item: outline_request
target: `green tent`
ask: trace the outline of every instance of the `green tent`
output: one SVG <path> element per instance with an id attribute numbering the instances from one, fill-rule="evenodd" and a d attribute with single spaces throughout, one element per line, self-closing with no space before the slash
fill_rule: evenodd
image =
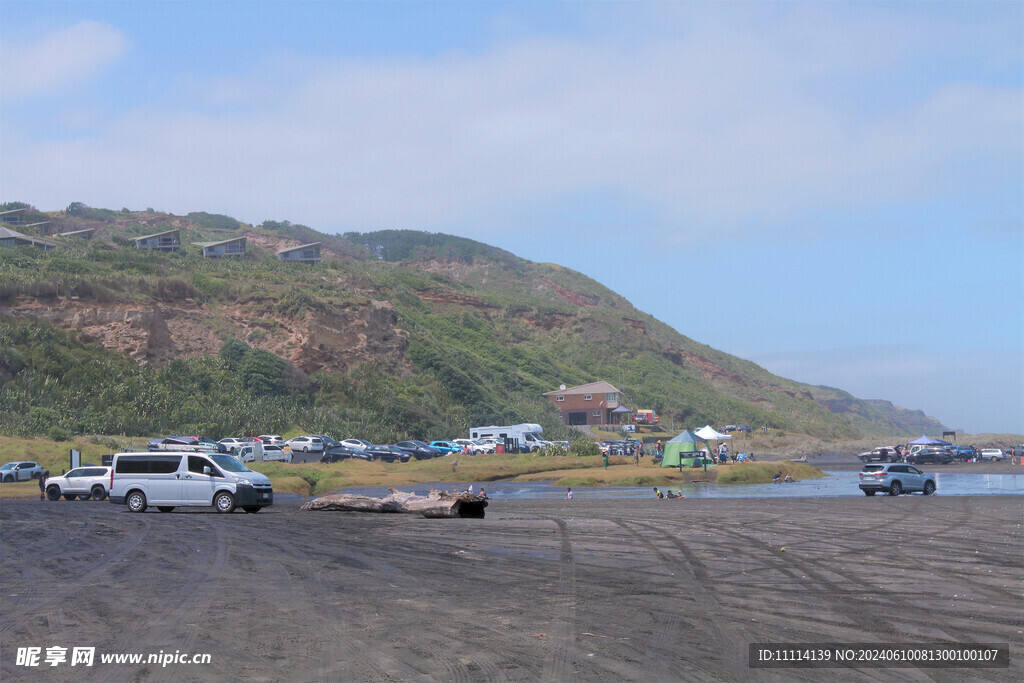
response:
<path id="1" fill-rule="evenodd" d="M 661 463 L 661 467 L 692 467 L 701 464 L 701 454 L 696 444 L 702 441 L 706 446 L 706 441 L 689 430 L 686 430 L 665 443 L 664 453 Z"/>

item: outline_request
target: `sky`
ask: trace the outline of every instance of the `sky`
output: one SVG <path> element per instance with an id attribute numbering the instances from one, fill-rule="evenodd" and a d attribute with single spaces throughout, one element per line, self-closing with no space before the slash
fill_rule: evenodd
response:
<path id="1" fill-rule="evenodd" d="M 77 201 L 94 207 L 219 212 L 249 223 L 284 219 L 330 233 L 410 228 L 471 237 L 536 262 L 557 263 L 588 275 L 696 341 L 756 362 L 779 375 L 917 409 L 967 433 L 1024 431 L 1024 4 L 1017 2 L 245 2 L 0 2 L 0 198 L 54 211 Z"/>

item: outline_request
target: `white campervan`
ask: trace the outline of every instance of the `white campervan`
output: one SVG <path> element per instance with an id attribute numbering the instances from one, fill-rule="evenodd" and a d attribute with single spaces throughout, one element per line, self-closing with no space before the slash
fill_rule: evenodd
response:
<path id="1" fill-rule="evenodd" d="M 523 423 L 509 426 L 497 426 L 475 427 L 470 429 L 470 439 L 478 439 L 493 438 L 502 443 L 506 439 L 512 439 L 523 452 L 536 452 L 550 445 L 541 435 L 543 429 L 539 424 L 531 423 Z"/>
<path id="2" fill-rule="evenodd" d="M 168 512 L 179 506 L 214 506 L 218 512 L 231 513 L 237 506 L 250 513 L 258 512 L 262 508 L 273 504 L 273 493 L 270 481 L 265 475 L 250 470 L 235 457 L 222 454 L 161 452 L 163 453 L 117 453 L 113 458 L 109 494 L 111 503 L 127 505 L 131 512 L 144 512 L 150 505 L 162 512 Z"/>

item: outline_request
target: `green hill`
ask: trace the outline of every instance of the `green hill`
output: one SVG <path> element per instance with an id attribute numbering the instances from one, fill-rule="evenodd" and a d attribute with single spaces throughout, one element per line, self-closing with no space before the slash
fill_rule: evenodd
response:
<path id="1" fill-rule="evenodd" d="M 76 202 L 63 211 L 45 213 L 47 235 L 95 227 L 94 239 L 60 238 L 60 248 L 45 252 L 30 247 L 0 248 L 0 432 L 17 435 L 202 433 L 216 436 L 300 430 L 389 441 L 402 437 L 445 438 L 465 433 L 471 424 L 539 422 L 552 434 L 569 435 L 542 394 L 560 386 L 606 380 L 618 387 L 633 407 L 657 409 L 669 430 L 737 422 L 835 439 L 877 434 L 918 434 L 943 430 L 935 419 L 879 401 L 863 401 L 839 390 L 796 383 L 683 336 L 595 281 L 558 265 L 533 263 L 471 239 L 404 230 L 327 236 L 305 226 L 269 220 L 256 227 L 222 215 L 197 212 L 182 216 L 146 211 L 92 209 Z M 245 235 L 247 256 L 230 260 L 205 260 L 191 243 Z M 135 250 L 135 237 L 175 228 L 182 231 L 182 254 Z M 321 241 L 323 260 L 315 266 L 280 262 L 277 249 Z"/>

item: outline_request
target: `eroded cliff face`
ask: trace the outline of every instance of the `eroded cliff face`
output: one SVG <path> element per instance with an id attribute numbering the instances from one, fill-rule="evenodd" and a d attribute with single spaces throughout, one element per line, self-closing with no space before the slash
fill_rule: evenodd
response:
<path id="1" fill-rule="evenodd" d="M 43 320 L 59 328 L 77 332 L 83 341 L 99 343 L 105 347 L 130 356 L 141 364 L 164 365 L 174 360 L 218 353 L 226 339 L 237 338 L 289 360 L 305 372 L 344 370 L 355 363 L 370 362 L 394 368 L 402 364 L 409 341 L 408 332 L 397 327 L 399 317 L 389 302 L 369 300 L 363 303 L 352 303 L 331 313 L 307 313 L 299 319 L 269 313 L 256 306 L 244 304 L 210 307 L 195 303 L 101 304 L 68 299 L 46 301 L 24 300 L 0 308 L 0 314 Z"/>

